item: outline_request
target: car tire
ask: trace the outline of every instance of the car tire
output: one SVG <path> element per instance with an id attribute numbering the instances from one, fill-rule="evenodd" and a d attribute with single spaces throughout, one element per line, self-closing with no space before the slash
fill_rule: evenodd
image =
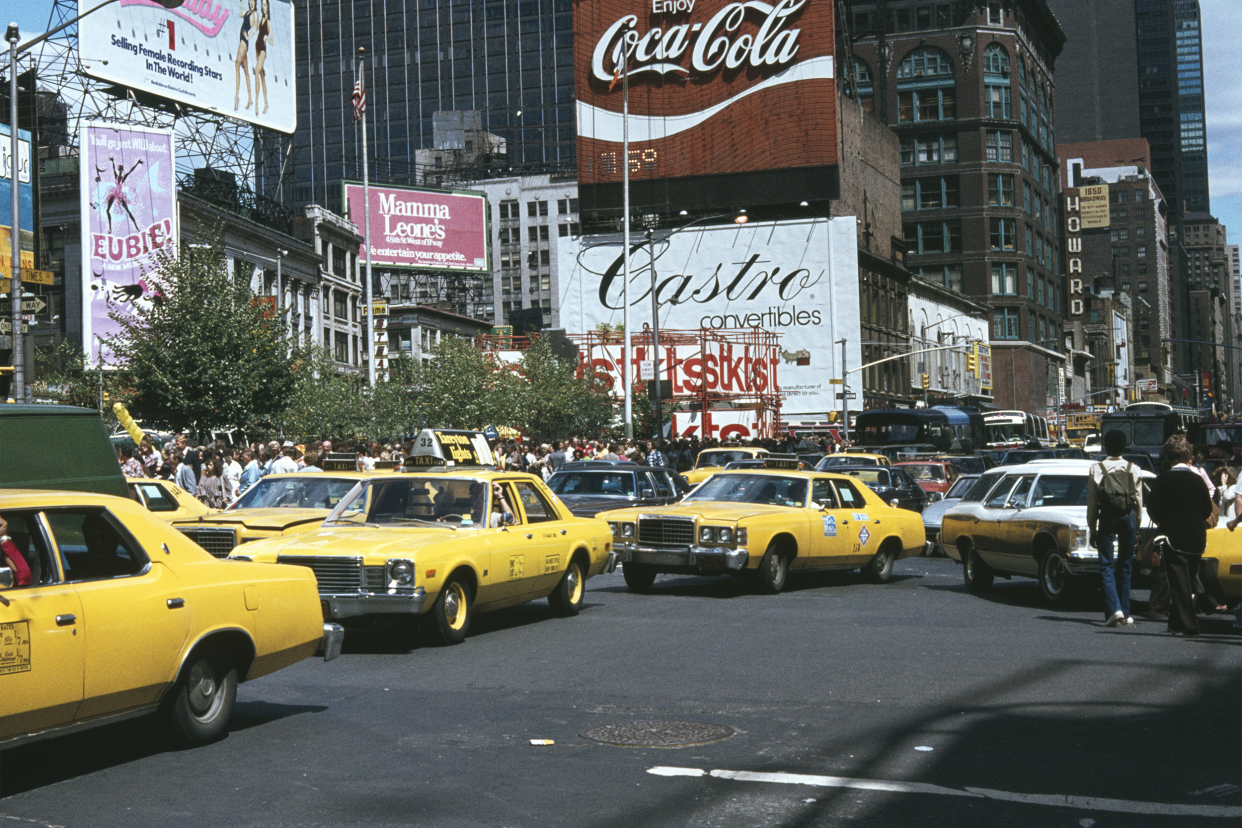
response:
<path id="1" fill-rule="evenodd" d="M 622 572 L 625 583 L 630 590 L 640 593 L 646 593 L 650 591 L 654 583 L 657 573 L 652 567 L 642 564 L 627 562 L 622 565 Z"/>
<path id="2" fill-rule="evenodd" d="M 1049 603 L 1055 605 L 1063 602 L 1071 589 L 1071 576 L 1061 554 L 1054 549 L 1049 551 L 1041 558 L 1039 568 L 1039 583 L 1045 599 Z"/>
<path id="3" fill-rule="evenodd" d="M 168 697 L 166 709 L 169 730 L 174 740 L 182 744 L 202 744 L 219 738 L 224 734 L 235 705 L 238 685 L 237 668 L 226 660 L 222 653 L 212 651 L 198 651 L 193 654 L 182 670 Z"/>
<path id="4" fill-rule="evenodd" d="M 469 585 L 460 578 L 455 577 L 448 580 L 440 591 L 430 613 L 430 634 L 437 643 L 445 645 L 459 644 L 465 640 L 472 617 L 472 598 Z"/>
<path id="5" fill-rule="evenodd" d="M 979 557 L 977 552 L 972 548 L 968 548 L 963 552 L 962 557 L 963 572 L 965 584 L 968 590 L 974 592 L 982 592 L 991 588 L 994 580 L 994 573 Z"/>
<path id="6" fill-rule="evenodd" d="M 775 544 L 771 544 L 760 562 L 758 570 L 758 580 L 761 591 L 767 594 L 777 594 L 781 592 L 787 579 L 789 559 Z"/>
<path id="7" fill-rule="evenodd" d="M 570 617 L 575 616 L 579 613 L 584 602 L 586 574 L 579 560 L 575 558 L 571 560 L 561 580 L 548 598 L 549 603 L 555 615 L 562 617 Z"/>
<path id="8" fill-rule="evenodd" d="M 880 584 L 886 583 L 891 579 L 894 561 L 893 545 L 880 545 L 882 546 L 862 570 L 863 574 L 870 582 Z"/>

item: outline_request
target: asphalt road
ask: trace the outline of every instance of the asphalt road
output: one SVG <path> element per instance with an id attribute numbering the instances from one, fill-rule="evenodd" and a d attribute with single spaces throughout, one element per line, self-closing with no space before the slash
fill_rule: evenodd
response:
<path id="1" fill-rule="evenodd" d="M 0 826 L 573 826 L 577 828 L 816 826 L 1238 826 L 1242 816 L 1242 643 L 1227 617 L 1206 618 L 1200 639 L 1171 638 L 1157 620 L 1117 630 L 1103 628 L 1098 594 L 1054 610 L 1043 605 L 1034 581 L 1002 581 L 986 596 L 966 593 L 958 566 L 944 558 L 900 561 L 890 585 L 869 585 L 855 572 L 793 578 L 781 596 L 761 596 L 732 579 L 660 578 L 652 595 L 630 594 L 618 573 L 590 581 L 586 607 L 576 619 L 553 618 L 544 601 L 477 618 L 470 638 L 461 646 L 399 652 L 394 636 L 371 632 L 348 639 L 344 656 L 331 663 L 309 661 L 244 686 L 228 737 L 204 748 L 167 752 L 142 723 L 128 723 L 4 752 L 0 757 Z M 695 723 L 726 728 L 660 726 L 654 731 L 676 738 L 728 737 L 686 747 L 619 747 L 580 735 L 606 725 L 623 734 L 644 721 Z"/>

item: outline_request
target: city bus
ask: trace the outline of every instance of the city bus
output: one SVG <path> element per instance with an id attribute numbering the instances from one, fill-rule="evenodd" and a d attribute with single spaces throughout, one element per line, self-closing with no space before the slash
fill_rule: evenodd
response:
<path id="1" fill-rule="evenodd" d="M 1189 440 L 1194 441 L 1199 427 L 1200 414 L 1192 409 L 1175 408 L 1167 403 L 1151 402 L 1139 402 L 1128 405 L 1123 411 L 1102 415 L 1100 431 L 1105 436 L 1114 429 L 1120 430 L 1126 435 L 1128 452 L 1142 452 L 1148 454 L 1154 461 L 1159 458 L 1165 441 L 1177 433 L 1185 434 Z"/>
<path id="2" fill-rule="evenodd" d="M 1087 437 L 1098 434 L 1100 426 L 1100 414 L 1092 413 L 1077 412 L 1065 414 L 1065 441 L 1077 447 L 1082 447 Z"/>
<path id="3" fill-rule="evenodd" d="M 983 418 L 976 409 L 944 406 L 920 409 L 878 409 L 863 412 L 857 416 L 854 429 L 855 445 L 870 446 L 915 444 L 932 445 L 939 451 L 980 448 L 984 445 L 986 438 Z"/>
<path id="4" fill-rule="evenodd" d="M 983 417 L 986 434 L 987 448 L 1018 448 L 1029 445 L 1033 441 L 1041 447 L 1051 446 L 1047 418 L 1018 410 L 988 412 Z"/>

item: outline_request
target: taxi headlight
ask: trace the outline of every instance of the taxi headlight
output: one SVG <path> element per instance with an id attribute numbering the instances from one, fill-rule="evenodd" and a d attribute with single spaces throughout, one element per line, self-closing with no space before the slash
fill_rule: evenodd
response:
<path id="1" fill-rule="evenodd" d="M 715 528 L 708 526 L 702 526 L 699 531 L 699 542 L 704 544 L 713 543 L 715 542 Z"/>
<path id="2" fill-rule="evenodd" d="M 386 570 L 387 579 L 390 584 L 398 586 L 408 586 L 412 585 L 415 575 L 414 565 L 412 561 L 401 559 L 397 560 L 388 560 Z"/>
<path id="3" fill-rule="evenodd" d="M 621 536 L 627 538 L 633 538 L 635 535 L 635 523 L 625 522 L 620 525 L 621 529 Z"/>
<path id="4" fill-rule="evenodd" d="M 1077 549 L 1087 548 L 1089 543 L 1089 532 L 1087 528 L 1082 528 L 1076 527 L 1072 530 L 1073 534 L 1072 548 Z"/>
<path id="5" fill-rule="evenodd" d="M 614 537 L 618 535 L 618 523 L 610 521 L 608 523 L 611 532 Z"/>
<path id="6" fill-rule="evenodd" d="M 718 532 L 718 539 L 721 544 L 728 544 L 733 542 L 733 530 L 727 527 L 721 527 Z"/>

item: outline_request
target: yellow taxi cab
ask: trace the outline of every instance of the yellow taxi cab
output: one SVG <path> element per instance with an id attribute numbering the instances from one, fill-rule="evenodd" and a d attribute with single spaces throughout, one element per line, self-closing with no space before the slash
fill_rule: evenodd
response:
<path id="1" fill-rule="evenodd" d="M 302 472 L 264 476 L 224 510 L 205 515 L 172 521 L 172 525 L 216 557 L 225 558 L 239 545 L 263 539 L 310 532 L 319 527 L 330 512 L 358 481 L 373 474 L 356 471 L 357 460 L 351 454 L 325 460 L 323 472 Z"/>
<path id="2" fill-rule="evenodd" d="M 765 592 L 777 593 L 784 587 L 788 572 L 860 568 L 873 582 L 888 582 L 895 561 L 922 553 L 927 543 L 920 515 L 888 505 L 859 481 L 825 472 L 797 470 L 795 461 L 769 459 L 767 468 L 719 472 L 675 505 L 610 511 L 605 515 L 613 530 L 615 547 L 627 586 L 639 592 L 650 589 L 657 574 L 745 574 L 754 577 Z"/>
<path id="3" fill-rule="evenodd" d="M 1200 569 L 1200 577 L 1207 591 L 1216 599 L 1232 606 L 1242 602 L 1242 526 L 1231 532 L 1222 522 L 1218 527 L 1207 531 L 1207 542 Z"/>
<path id="4" fill-rule="evenodd" d="M 19 555 L 25 567 L 0 568 L 0 664 L 4 701 L 0 711 L 0 748 L 150 713 L 159 713 L 174 739 L 190 743 L 212 740 L 224 732 L 234 706 L 238 683 L 264 676 L 322 651 L 326 659 L 336 658 L 344 632 L 337 625 L 324 625 L 311 573 L 287 567 L 244 567 L 214 559 L 166 523 L 132 500 L 105 495 L 39 490 L 7 490 L 0 494 L 0 512 L 8 535 L 1 540 L 9 563 Z"/>
<path id="5" fill-rule="evenodd" d="M 854 466 L 891 466 L 890 458 L 882 454 L 849 450 L 848 452 L 826 455 L 815 467 L 820 470 L 827 470 L 835 467 Z"/>
<path id="6" fill-rule="evenodd" d="M 726 446 L 704 450 L 699 453 L 694 468 L 685 472 L 684 476 L 691 486 L 695 486 L 721 470 L 729 463 L 739 461 L 767 457 L 769 453 L 768 449 L 739 446 Z"/>
<path id="7" fill-rule="evenodd" d="M 464 639 L 475 614 L 547 597 L 557 615 L 575 616 L 582 606 L 587 579 L 615 568 L 611 531 L 602 519 L 574 517 L 538 476 L 514 471 L 496 471 L 494 458 L 482 432 L 423 430 L 400 475 L 367 475 L 346 495 L 316 531 L 252 544 L 234 550 L 229 558 L 309 567 L 317 577 L 324 618 L 350 625 L 396 620 L 411 639 L 421 623 L 432 638 L 447 645 Z"/>
<path id="8" fill-rule="evenodd" d="M 155 478 L 126 478 L 126 482 L 131 498 L 142 505 L 162 519 L 168 521 L 199 517 L 217 513 L 221 510 L 210 508 L 171 481 Z"/>

